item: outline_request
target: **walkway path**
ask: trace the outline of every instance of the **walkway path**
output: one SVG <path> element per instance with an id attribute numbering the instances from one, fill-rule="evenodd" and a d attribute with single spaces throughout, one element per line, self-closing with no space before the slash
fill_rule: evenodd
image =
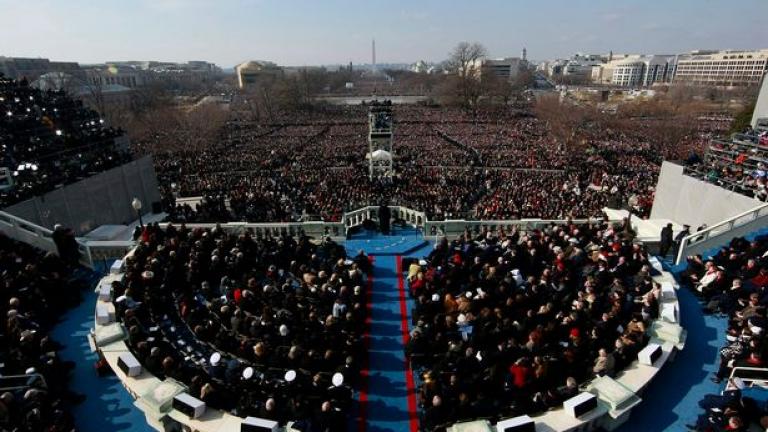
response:
<path id="1" fill-rule="evenodd" d="M 128 431 L 135 432 L 154 431 L 147 424 L 142 412 L 133 406 L 133 399 L 123 387 L 116 376 L 99 377 L 93 367 L 98 355 L 90 352 L 87 335 L 94 324 L 94 311 L 97 295 L 89 288 L 84 293 L 81 304 L 64 315 L 61 322 L 52 330 L 52 337 L 66 346 L 59 353 L 63 359 L 74 361 L 76 365 L 73 371 L 70 386 L 73 391 L 87 395 L 85 401 L 81 404 L 72 408 L 72 413 L 78 430 L 84 432 L 99 432 L 108 431 L 113 432 Z M 89 279 L 94 287 L 101 273 L 92 273 L 82 272 L 83 276 Z"/>
<path id="2" fill-rule="evenodd" d="M 364 249 L 371 258 L 373 265 L 367 304 L 369 318 L 366 335 L 369 352 L 367 372 L 367 381 L 364 375 L 360 398 L 359 431 L 380 432 L 416 432 L 418 428 L 417 410 L 413 374 L 405 360 L 404 347 L 407 342 L 412 302 L 408 295 L 402 271 L 402 254 L 406 256 L 423 256 L 431 248 L 414 230 L 396 230 L 390 237 L 371 233 L 362 233 L 346 243 L 348 254 L 356 254 L 358 249 Z"/>

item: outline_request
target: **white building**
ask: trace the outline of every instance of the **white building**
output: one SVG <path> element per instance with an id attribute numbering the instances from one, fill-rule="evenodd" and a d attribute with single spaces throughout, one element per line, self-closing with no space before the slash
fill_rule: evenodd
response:
<path id="1" fill-rule="evenodd" d="M 732 50 L 718 51 L 696 51 L 678 56 L 676 71 L 673 82 L 678 83 L 701 85 L 734 86 L 749 85 L 758 85 L 768 70 L 768 49 L 749 51 L 736 51 Z"/>
<path id="2" fill-rule="evenodd" d="M 117 85 L 129 88 L 134 88 L 143 86 L 147 80 L 147 72 L 143 71 L 131 66 L 116 64 L 105 64 L 103 65 L 94 65 L 84 67 L 86 74 L 86 78 L 88 85 L 102 87 L 112 85 Z"/>
<path id="3" fill-rule="evenodd" d="M 592 68 L 592 82 L 598 84 L 605 84 L 626 87 L 649 87 L 658 83 L 671 82 L 674 73 L 676 56 L 672 55 L 618 55 L 608 61 Z"/>

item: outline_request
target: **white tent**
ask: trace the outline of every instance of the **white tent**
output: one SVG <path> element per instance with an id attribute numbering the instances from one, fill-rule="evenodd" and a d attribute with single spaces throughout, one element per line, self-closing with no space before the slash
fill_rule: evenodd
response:
<path id="1" fill-rule="evenodd" d="M 373 161 L 382 161 L 391 160 L 392 158 L 392 154 L 384 150 L 378 149 L 373 152 L 368 154 L 368 158 L 372 158 Z"/>

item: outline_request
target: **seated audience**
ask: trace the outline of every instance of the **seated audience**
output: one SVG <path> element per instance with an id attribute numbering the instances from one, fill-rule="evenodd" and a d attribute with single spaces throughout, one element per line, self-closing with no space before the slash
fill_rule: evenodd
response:
<path id="1" fill-rule="evenodd" d="M 560 406 L 564 400 L 578 393 L 577 383 L 599 376 L 614 376 L 633 361 L 647 342 L 646 325 L 658 316 L 659 286 L 651 280 L 647 253 L 641 245 L 633 244 L 623 228 L 603 222 L 585 224 L 566 223 L 528 231 L 512 230 L 469 232 L 452 241 L 442 239 L 426 259 L 426 265 L 409 269 L 411 293 L 415 299 L 414 320 L 416 324 L 406 348 L 411 364 L 422 376 L 419 392 L 422 424 L 426 431 L 458 421 L 482 418 L 494 419 L 537 412 Z"/>

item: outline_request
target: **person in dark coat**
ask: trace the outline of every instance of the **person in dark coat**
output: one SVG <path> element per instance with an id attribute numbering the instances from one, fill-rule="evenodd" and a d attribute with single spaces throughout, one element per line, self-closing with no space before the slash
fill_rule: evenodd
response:
<path id="1" fill-rule="evenodd" d="M 675 255 L 677 255 L 683 239 L 688 236 L 690 235 L 690 226 L 688 225 L 684 225 L 683 230 L 676 235 L 674 239 L 675 247 Z"/>
<path id="2" fill-rule="evenodd" d="M 672 224 L 668 223 L 661 231 L 660 245 L 659 250 L 661 257 L 665 257 L 669 251 L 672 247 L 674 243 Z"/>
<path id="3" fill-rule="evenodd" d="M 388 235 L 390 232 L 390 224 L 391 212 L 387 205 L 381 205 L 378 211 L 378 215 L 380 226 L 381 231 L 384 235 Z"/>

